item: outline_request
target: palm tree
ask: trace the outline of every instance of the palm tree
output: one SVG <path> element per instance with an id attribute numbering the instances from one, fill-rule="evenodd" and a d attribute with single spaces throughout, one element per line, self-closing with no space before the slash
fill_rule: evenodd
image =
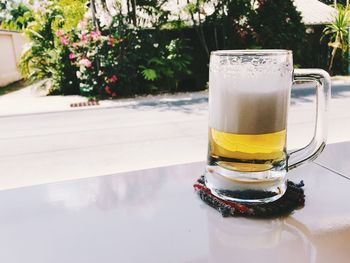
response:
<path id="1" fill-rule="evenodd" d="M 334 18 L 333 22 L 325 27 L 322 38 L 326 36 L 330 36 L 328 45 L 332 48 L 328 71 L 331 72 L 333 64 L 334 58 L 338 49 L 340 49 L 344 54 L 347 50 L 348 46 L 348 30 L 350 18 L 350 9 L 346 7 L 346 8 L 338 6 L 337 9 L 338 11 Z"/>

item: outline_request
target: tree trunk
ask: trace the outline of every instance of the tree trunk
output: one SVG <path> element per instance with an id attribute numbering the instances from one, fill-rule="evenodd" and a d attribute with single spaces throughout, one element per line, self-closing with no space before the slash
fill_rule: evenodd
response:
<path id="1" fill-rule="evenodd" d="M 197 25 L 195 20 L 193 12 L 190 12 L 190 14 L 193 24 L 193 26 L 197 34 L 200 41 L 201 45 L 203 48 L 208 58 L 209 58 L 209 53 L 207 45 L 201 23 L 200 16 L 200 11 L 198 7 L 198 12 L 199 24 Z M 199 4 L 198 0 L 197 1 L 197 8 Z M 188 5 L 190 3 L 189 0 L 187 0 Z"/>
<path id="2" fill-rule="evenodd" d="M 95 31 L 99 30 L 99 27 L 98 22 L 96 18 L 96 9 L 95 0 L 91 0 L 90 2 L 91 8 L 92 18 L 95 29 Z"/>
<path id="3" fill-rule="evenodd" d="M 332 71 L 332 70 L 334 58 L 336 54 L 337 48 L 333 48 L 331 55 L 329 66 L 328 71 L 331 75 Z"/>
<path id="4" fill-rule="evenodd" d="M 136 0 L 131 0 L 132 6 L 132 12 L 133 10 L 132 15 L 133 24 L 136 28 L 137 25 L 137 21 L 136 10 Z"/>
<path id="5" fill-rule="evenodd" d="M 206 54 L 209 59 L 209 51 L 206 41 L 201 20 L 200 11 L 201 13 L 200 7 L 199 0 L 197 0 L 198 17 L 198 22 L 199 32 L 202 44 Z"/>
<path id="6" fill-rule="evenodd" d="M 130 0 L 128 0 L 126 1 L 127 5 L 127 14 L 128 14 L 127 18 L 128 22 L 131 22 L 130 15 L 131 12 L 130 7 Z"/>
<path id="7" fill-rule="evenodd" d="M 100 0 L 101 5 L 105 11 L 108 11 L 106 0 Z"/>
<path id="8" fill-rule="evenodd" d="M 226 22 L 224 19 L 222 26 L 222 44 L 223 42 L 222 47 L 224 49 L 226 49 L 226 32 L 225 30 Z M 224 7 L 224 5 L 220 6 L 222 7 L 221 10 L 221 15 L 224 17 L 225 12 Z"/>
<path id="9" fill-rule="evenodd" d="M 218 26 L 214 25 L 214 35 L 216 50 L 220 49 L 219 48 L 219 47 L 217 35 L 217 27 Z"/>

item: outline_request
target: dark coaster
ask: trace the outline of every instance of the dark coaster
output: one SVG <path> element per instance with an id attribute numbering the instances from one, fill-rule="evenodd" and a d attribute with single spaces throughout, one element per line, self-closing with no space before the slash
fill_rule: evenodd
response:
<path id="1" fill-rule="evenodd" d="M 289 214 L 296 209 L 303 207 L 305 203 L 305 197 L 303 188 L 304 184 L 303 181 L 297 184 L 291 181 L 287 181 L 287 188 L 285 194 L 280 198 L 276 201 L 264 204 L 244 204 L 228 201 L 223 200 L 213 195 L 210 190 L 205 186 L 204 182 L 204 178 L 202 175 L 198 180 L 193 186 L 196 191 L 201 199 L 208 205 L 214 208 L 221 213 L 223 217 L 234 217 L 241 216 L 245 217 L 268 218 L 285 216 Z"/>

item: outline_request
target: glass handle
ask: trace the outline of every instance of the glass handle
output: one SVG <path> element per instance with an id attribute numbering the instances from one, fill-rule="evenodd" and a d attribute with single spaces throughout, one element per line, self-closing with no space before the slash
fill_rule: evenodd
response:
<path id="1" fill-rule="evenodd" d="M 329 74 L 325 71 L 320 69 L 294 69 L 293 78 L 293 82 L 302 81 L 312 81 L 316 83 L 316 121 L 313 139 L 311 141 L 308 145 L 303 148 L 293 151 L 288 155 L 288 170 L 293 169 L 304 163 L 309 160 L 314 160 L 323 150 L 325 146 L 327 134 L 327 126 L 328 104 L 330 99 L 331 91 L 331 82 Z"/>

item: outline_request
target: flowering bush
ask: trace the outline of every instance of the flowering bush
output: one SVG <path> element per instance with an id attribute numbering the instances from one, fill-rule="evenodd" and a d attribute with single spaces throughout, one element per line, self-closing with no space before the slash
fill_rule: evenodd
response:
<path id="1" fill-rule="evenodd" d="M 113 15 L 111 22 L 103 25 L 100 23 L 97 29 L 88 13 L 77 25 L 69 29 L 67 23 L 74 23 L 74 19 L 69 20 L 65 19 L 66 9 L 54 2 L 47 2 L 46 7 L 40 6 L 39 10 L 33 11 L 33 20 L 25 30 L 31 42 L 21 59 L 21 68 L 24 75 L 31 79 L 46 78 L 52 79 L 51 94 L 81 94 L 87 96 L 112 97 L 122 97 L 167 91 L 177 91 L 179 80 L 190 73 L 188 69 L 191 60 L 183 40 L 164 37 L 160 29 L 146 29 L 129 24 L 128 18 L 120 14 Z M 83 0 L 75 0 L 71 2 L 67 0 L 59 0 L 59 2 L 75 5 L 81 3 Z"/>
<path id="2" fill-rule="evenodd" d="M 19 62 L 19 67 L 23 77 L 32 80 L 47 78 L 52 79 L 52 87 L 50 92 L 54 94 L 75 94 L 79 93 L 78 84 L 78 80 L 75 75 L 74 67 L 68 58 L 69 51 L 67 39 L 58 37 L 55 33 L 63 35 L 63 31 L 59 28 L 64 28 L 70 20 L 64 17 L 74 14 L 79 17 L 75 10 L 73 13 L 67 11 L 72 11 L 73 7 L 78 10 L 78 3 L 84 7 L 83 3 L 79 0 L 72 0 L 68 2 L 63 10 L 60 0 L 57 1 L 42 1 L 33 3 L 33 5 L 25 3 L 29 10 L 25 15 L 27 24 L 23 30 L 30 42 L 26 46 Z"/>
<path id="3" fill-rule="evenodd" d="M 61 30 L 57 30 L 56 34 L 60 39 L 61 45 L 68 47 L 69 51 L 68 57 L 72 65 L 76 70 L 76 75 L 79 80 L 79 87 L 81 94 L 91 96 L 96 95 L 116 97 L 119 83 L 118 70 L 118 65 L 126 48 L 123 44 L 125 39 L 121 36 L 119 31 L 115 31 L 111 34 L 102 34 L 102 32 L 98 30 L 94 30 L 91 23 L 85 19 L 79 22 L 77 29 L 72 31 L 71 34 L 64 34 Z"/>
<path id="4" fill-rule="evenodd" d="M 130 96 L 137 94 L 152 93 L 162 91 L 175 91 L 179 77 L 190 73 L 188 67 L 190 60 L 190 56 L 182 54 L 183 46 L 180 40 L 172 40 L 169 42 L 157 43 L 157 37 L 153 32 L 128 27 L 124 22 L 122 17 L 116 16 L 110 26 L 102 28 L 101 30 L 95 30 L 91 22 L 85 19 L 79 22 L 77 28 L 66 34 L 61 30 L 56 30 L 56 35 L 59 39 L 61 45 L 68 48 L 69 52 L 67 56 L 76 72 L 76 75 L 79 80 L 79 85 L 80 93 L 87 96 L 94 96 L 98 95 L 103 97 Z"/>

